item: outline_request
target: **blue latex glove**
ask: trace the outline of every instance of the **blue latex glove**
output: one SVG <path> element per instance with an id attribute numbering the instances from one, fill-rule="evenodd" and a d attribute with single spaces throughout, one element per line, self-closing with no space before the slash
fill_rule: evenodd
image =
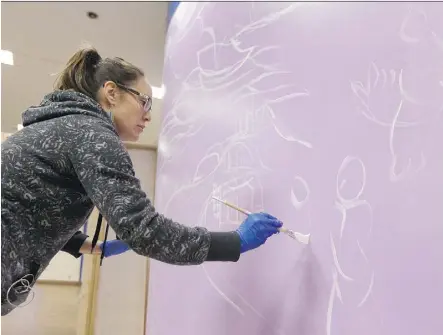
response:
<path id="1" fill-rule="evenodd" d="M 124 241 L 120 240 L 115 239 L 117 240 L 113 240 L 107 241 L 105 243 L 105 250 L 104 255 L 105 257 L 109 257 L 121 254 L 131 249 L 129 247 Z M 103 251 L 103 246 L 104 242 L 100 246 L 100 247 Z"/>
<path id="2" fill-rule="evenodd" d="M 282 222 L 276 218 L 269 214 L 265 213 L 255 213 L 249 215 L 236 231 L 239 234 L 241 242 L 240 252 L 243 253 L 250 250 L 254 249 L 260 246 L 265 243 L 268 238 L 274 234 L 279 233 L 278 228 L 282 227 Z"/>

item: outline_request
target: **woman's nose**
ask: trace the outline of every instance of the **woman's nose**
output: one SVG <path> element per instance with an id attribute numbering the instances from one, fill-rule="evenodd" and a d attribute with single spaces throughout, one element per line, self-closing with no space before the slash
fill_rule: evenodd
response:
<path id="1" fill-rule="evenodd" d="M 145 122 L 150 122 L 151 120 L 151 113 L 149 112 L 145 114 L 144 119 Z"/>

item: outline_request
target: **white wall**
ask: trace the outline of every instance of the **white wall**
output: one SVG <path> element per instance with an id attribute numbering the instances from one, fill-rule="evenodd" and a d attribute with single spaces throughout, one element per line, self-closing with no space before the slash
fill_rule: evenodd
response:
<path id="1" fill-rule="evenodd" d="M 79 302 L 80 285 L 62 285 L 41 283 L 37 283 L 34 287 L 34 300 L 26 306 L 18 308 L 8 315 L 1 318 L 1 334 L 8 335 L 76 335 L 77 321 L 78 314 L 82 312 L 79 306 Z"/>
<path id="2" fill-rule="evenodd" d="M 145 308 L 147 293 L 148 259 L 138 255 L 130 251 L 122 255 L 117 256 L 104 260 L 100 273 L 99 286 L 95 324 L 95 335 L 140 335 L 144 334 L 144 323 L 146 312 Z M 153 202 L 154 194 L 156 167 L 156 152 L 153 150 L 148 150 L 130 149 L 129 151 L 135 168 L 136 175 L 141 181 L 142 188 L 147 194 Z M 114 232 L 109 229 L 109 239 L 115 238 Z"/>
<path id="3" fill-rule="evenodd" d="M 59 252 L 51 261 L 49 265 L 39 278 L 39 280 L 66 281 L 79 282 L 80 278 L 81 258 L 77 259 L 70 255 L 64 252 Z"/>

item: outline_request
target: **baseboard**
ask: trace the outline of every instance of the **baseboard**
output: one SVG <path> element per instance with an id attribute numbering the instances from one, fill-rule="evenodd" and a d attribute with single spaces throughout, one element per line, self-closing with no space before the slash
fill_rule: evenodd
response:
<path id="1" fill-rule="evenodd" d="M 40 279 L 38 280 L 37 280 L 36 284 L 51 285 L 74 286 L 81 286 L 81 282 L 79 281 L 74 281 L 56 280 Z"/>

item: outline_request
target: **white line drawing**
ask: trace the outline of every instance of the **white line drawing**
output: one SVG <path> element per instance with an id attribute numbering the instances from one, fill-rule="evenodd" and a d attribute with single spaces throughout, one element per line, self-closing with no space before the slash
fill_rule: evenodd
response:
<path id="1" fill-rule="evenodd" d="M 339 210 L 342 215 L 342 218 L 340 230 L 340 238 L 344 237 L 343 236 L 343 232 L 345 228 L 347 216 L 346 217 L 347 210 L 360 206 L 367 206 L 370 212 L 372 217 L 372 208 L 369 203 L 365 200 L 361 200 L 360 198 L 366 186 L 366 170 L 365 166 L 361 160 L 357 157 L 353 156 L 346 156 L 342 163 L 337 174 L 336 183 L 336 195 L 338 200 L 334 203 L 337 210 Z M 361 168 L 362 176 L 362 184 L 360 188 L 353 198 L 346 199 L 342 196 L 341 191 L 346 183 L 346 179 L 345 178 L 339 183 L 340 178 L 344 170 L 353 162 L 358 162 Z M 372 218 L 371 219 L 371 224 L 369 228 L 369 235 L 372 231 Z"/>
<path id="2" fill-rule="evenodd" d="M 242 315 L 245 315 L 243 309 L 239 306 L 223 292 L 220 288 L 214 281 L 208 272 L 205 264 L 201 264 L 200 266 L 202 269 L 206 278 L 211 286 L 226 302 L 238 312 Z M 201 212 L 199 216 L 199 225 L 202 226 L 206 226 L 208 208 L 210 207 L 211 201 L 211 197 L 208 197 L 205 202 Z"/>
<path id="3" fill-rule="evenodd" d="M 336 179 L 336 193 L 337 197 L 342 204 L 350 203 L 358 201 L 362 194 L 365 188 L 366 184 L 366 170 L 365 166 L 361 160 L 361 159 L 355 156 L 346 156 L 343 160 L 339 168 Z M 356 162 L 360 165 L 362 174 L 362 184 L 360 188 L 356 193 L 354 197 L 346 199 L 341 195 L 341 191 L 346 183 L 346 179 L 344 177 L 341 184 L 339 182 L 340 178 L 344 171 L 352 162 Z"/>
<path id="4" fill-rule="evenodd" d="M 215 218 L 218 219 L 219 223 L 219 226 L 220 228 L 222 216 L 221 213 L 222 206 L 221 208 L 221 203 L 217 202 L 212 202 L 212 211 Z M 219 197 L 220 195 L 220 188 L 215 184 L 213 184 L 213 192 L 212 190 L 213 195 Z"/>
<path id="5" fill-rule="evenodd" d="M 244 303 L 258 316 L 262 319 L 266 321 L 268 320 L 250 304 L 242 295 L 237 292 L 234 293 L 244 302 L 242 303 Z"/>
<path id="6" fill-rule="evenodd" d="M 403 70 L 400 70 L 398 76 L 398 84 L 400 93 L 404 100 L 414 104 L 420 104 L 420 101 L 419 101 L 410 95 L 407 91 L 404 84 L 403 75 Z M 393 85 L 395 84 L 395 81 L 394 81 L 390 84 Z M 401 99 L 400 104 L 403 104 L 403 100 L 402 101 Z M 390 70 L 393 71 L 395 74 L 395 71 L 394 70 Z"/>
<path id="7" fill-rule="evenodd" d="M 194 27 L 198 20 L 201 20 L 201 13 L 209 3 L 205 2 L 185 2 L 180 4 L 174 14 L 174 18 L 171 22 L 170 26 L 177 26 L 177 33 L 171 35 L 167 42 L 166 48 L 172 51 L 179 47 L 184 38 L 185 38 Z M 165 56 L 169 58 L 167 53 Z"/>
<path id="8" fill-rule="evenodd" d="M 207 161 L 213 159 L 218 163 L 220 160 L 220 156 L 218 153 L 214 152 L 213 152 L 203 158 L 197 165 L 196 170 L 194 176 L 194 182 L 199 180 L 203 177 L 199 176 L 199 170 L 201 166 L 202 165 Z M 213 170 L 208 174 L 210 175 L 215 171 Z M 216 165 L 212 168 L 214 169 L 218 166 Z"/>
<path id="9" fill-rule="evenodd" d="M 370 217 L 370 224 L 368 230 L 368 236 L 372 233 L 373 221 L 373 211 L 371 206 L 368 201 L 360 199 L 366 186 L 366 169 L 364 164 L 360 158 L 355 156 L 346 156 L 343 160 L 338 171 L 336 181 L 336 195 L 338 200 L 335 203 L 335 207 L 342 215 L 342 219 L 340 229 L 340 240 L 343 236 L 343 233 L 346 227 L 347 211 L 360 206 L 364 206 L 368 208 Z M 346 183 L 346 179 L 342 176 L 346 170 L 345 169 L 354 162 L 360 166 L 361 172 L 361 185 L 354 197 L 345 198 L 341 193 L 343 188 Z M 364 258 L 368 259 L 357 239 L 357 242 Z M 333 243 L 332 234 L 331 236 L 332 241 Z M 338 181 L 342 178 L 341 182 Z"/>
<path id="10" fill-rule="evenodd" d="M 374 283 L 375 276 L 374 273 L 372 273 L 370 283 L 367 292 L 364 296 L 361 301 L 358 305 L 358 307 L 360 307 L 364 305 L 364 304 L 367 300 L 372 292 L 373 287 Z"/>
<path id="11" fill-rule="evenodd" d="M 211 277 L 208 273 L 206 269 L 205 265 L 201 265 L 201 267 L 203 270 L 208 281 L 215 290 L 219 293 L 221 297 L 225 300 L 235 309 L 241 314 L 243 315 L 245 314 L 243 310 L 236 304 L 230 299 L 228 297 L 213 281 Z"/>
<path id="12" fill-rule="evenodd" d="M 238 191 L 245 188 L 252 190 L 251 179 L 247 180 L 238 185 L 238 178 L 234 178 L 225 182 L 218 186 L 213 187 L 213 193 L 219 195 L 224 198 L 229 197 L 230 194 L 237 194 Z M 245 315 L 245 309 L 241 307 L 230 298 L 228 296 L 215 282 L 207 270 L 206 264 L 202 264 L 201 266 L 207 279 L 210 284 L 221 297 L 231 306 L 242 315 Z M 239 297 L 244 305 L 254 314 L 261 319 L 267 323 L 265 324 L 271 325 L 272 323 L 266 318 L 242 295 L 233 287 L 231 285 L 230 289 L 232 293 Z M 210 206 L 211 200 L 209 196 L 200 215 L 199 221 L 199 225 L 206 226 L 207 215 L 207 211 Z M 277 334 L 284 335 L 283 331 L 276 329 L 272 329 L 273 332 Z M 261 188 L 260 183 L 257 187 Z M 227 164 L 233 164 L 232 162 Z"/>
<path id="13" fill-rule="evenodd" d="M 263 209 L 263 187 L 260 181 L 260 175 L 271 171 L 263 162 L 256 148 L 249 144 L 257 131 L 257 116 L 270 112 L 270 103 L 275 105 L 287 99 L 306 98 L 307 92 L 287 94 L 281 93 L 291 88 L 284 85 L 267 90 L 258 88 L 265 81 L 273 78 L 283 72 L 272 65 L 263 64 L 255 58 L 276 49 L 278 46 L 252 47 L 243 47 L 240 41 L 241 35 L 261 27 L 252 23 L 250 28 L 245 27 L 233 36 L 222 41 L 217 41 L 214 32 L 207 29 L 204 34 L 211 37 L 212 42 L 197 51 L 197 67 L 181 81 L 182 86 L 169 113 L 164 119 L 161 137 L 168 139 L 168 146 L 172 148 L 178 143 L 190 138 L 204 129 L 204 116 L 194 112 L 191 114 L 184 112 L 197 104 L 201 105 L 194 92 L 204 92 L 209 95 L 213 93 L 228 95 L 231 102 L 223 111 L 214 110 L 213 102 L 208 102 L 208 109 L 216 113 L 235 111 L 225 117 L 236 121 L 238 126 L 234 133 L 209 145 L 201 160 L 197 163 L 192 181 L 176 187 L 166 202 L 163 210 L 167 213 L 173 201 L 192 189 L 210 182 L 212 186 L 212 192 L 220 197 L 237 203 L 237 197 L 242 193 L 242 206 L 252 211 Z M 215 221 L 207 216 L 208 209 L 212 212 L 211 217 L 215 216 L 218 225 L 222 228 L 226 225 L 239 224 L 243 218 L 226 208 L 212 207 L 211 194 L 209 194 L 199 215 L 198 225 L 207 226 Z M 205 276 L 211 286 L 230 306 L 243 315 L 248 310 L 268 324 L 273 324 L 264 318 L 262 313 L 241 294 L 231 290 L 241 299 L 242 305 L 237 303 L 221 289 L 209 272 L 207 266 L 201 265 Z M 221 64 L 218 60 L 218 49 L 227 48 L 239 55 L 232 64 Z M 281 15 L 299 6 L 292 4 L 278 14 L 269 16 L 264 22 L 263 27 L 277 19 Z M 297 142 L 308 147 L 313 146 L 297 139 L 292 134 L 282 135 L 276 128 L 276 134 L 282 138 L 293 142 Z M 203 59 L 213 59 L 214 68 L 204 69 Z M 249 110 L 244 111 L 244 102 L 254 97 L 254 103 Z M 273 93 L 273 99 L 255 99 L 267 93 Z M 243 107 L 242 113 L 235 113 L 237 106 Z M 159 168 L 160 172 L 169 159 L 165 159 Z M 260 70 L 257 74 L 250 69 L 251 65 Z M 309 199 L 299 199 L 300 207 Z M 273 333 L 282 333 L 274 328 Z M 191 20 L 195 25 L 197 20 Z M 233 87 L 239 85 L 239 90 Z M 276 118 L 275 111 L 272 115 Z M 224 91 L 229 88 L 229 92 Z M 303 185 L 302 180 L 298 180 Z"/>
<path id="14" fill-rule="evenodd" d="M 433 41 L 438 48 L 443 51 L 443 42 L 432 27 L 432 25 L 428 18 L 428 16 L 424 10 L 420 6 L 410 5 L 408 11 L 408 15 L 406 15 L 400 25 L 399 32 L 399 36 L 402 41 L 408 44 L 417 44 L 421 42 L 425 39 L 430 35 L 432 37 Z M 412 33 L 407 31 L 410 23 L 413 19 L 422 21 L 419 27 L 422 28 L 422 35 L 413 36 Z M 420 28 L 416 30 L 420 33 Z M 413 26 L 411 23 L 411 27 Z M 428 36 L 425 35 L 428 34 Z"/>
<path id="15" fill-rule="evenodd" d="M 367 176 L 365 164 L 358 156 L 346 156 L 342 162 L 338 169 L 336 180 L 336 193 L 337 199 L 334 206 L 341 214 L 342 218 L 340 224 L 340 228 L 338 236 L 338 244 L 335 241 L 331 230 L 330 235 L 330 241 L 332 257 L 334 266 L 328 308 L 326 315 L 326 333 L 330 335 L 331 331 L 332 315 L 334 308 L 334 301 L 336 297 L 343 305 L 353 304 L 345 298 L 342 291 L 355 282 L 358 283 L 359 279 L 353 278 L 346 274 L 340 263 L 340 255 L 337 250 L 337 245 L 342 246 L 341 242 L 346 226 L 353 223 L 348 223 L 347 211 L 364 206 L 368 209 L 369 221 L 369 225 L 366 238 L 370 237 L 372 231 L 373 221 L 373 214 L 372 207 L 368 201 L 361 199 L 365 189 Z M 345 196 L 342 189 L 347 185 L 346 173 L 351 166 L 359 167 L 360 174 L 360 185 L 353 191 L 351 195 Z M 362 293 L 362 297 L 355 307 L 361 307 L 366 303 L 369 297 L 373 296 L 373 287 L 375 279 L 374 271 L 373 271 L 366 291 Z M 355 244 L 363 259 L 365 264 L 370 267 L 370 261 L 360 242 L 359 238 L 355 237 Z M 340 285 L 340 278 L 345 281 Z"/>
<path id="16" fill-rule="evenodd" d="M 367 264 L 368 262 L 369 264 L 369 260 L 367 256 L 366 255 L 366 254 L 361 246 L 360 242 L 361 241 L 357 240 L 357 245 L 360 251 L 360 252 L 364 258 Z"/>
<path id="17" fill-rule="evenodd" d="M 334 307 L 335 298 L 338 298 L 342 303 L 342 297 L 338 283 L 338 279 L 337 272 L 333 270 L 332 273 L 332 283 L 330 293 L 326 315 L 326 333 L 327 335 L 331 335 L 332 315 Z"/>
<path id="18" fill-rule="evenodd" d="M 298 199 L 294 192 L 294 188 L 292 187 L 290 192 L 291 192 L 290 196 L 292 205 L 298 210 L 299 210 L 309 201 L 310 191 L 308 183 L 302 177 L 298 176 L 297 175 L 294 179 L 295 181 L 299 181 L 297 182 L 302 185 L 306 193 L 304 199 Z"/>
<path id="19" fill-rule="evenodd" d="M 253 306 L 240 294 L 236 291 L 235 292 L 235 293 L 242 301 L 246 306 L 250 308 L 253 313 L 268 324 L 271 324 L 268 319 L 263 316 L 260 312 L 256 310 L 254 306 Z M 282 331 L 277 330 L 279 329 L 275 329 L 276 334 L 284 335 L 286 334 Z"/>
<path id="20" fill-rule="evenodd" d="M 400 167 L 399 164 L 398 154 L 394 144 L 396 136 L 396 130 L 400 128 L 405 128 L 422 126 L 430 121 L 414 120 L 404 121 L 400 119 L 406 100 L 410 104 L 422 104 L 418 100 L 405 90 L 403 82 L 403 70 L 399 70 L 396 76 L 394 70 L 389 70 L 391 78 L 389 85 L 385 85 L 388 80 L 384 80 L 380 86 L 378 79 L 380 72 L 387 73 L 384 69 L 380 70 L 375 63 L 372 63 L 368 72 L 368 81 L 365 87 L 361 82 L 351 82 L 351 89 L 358 98 L 361 104 L 360 113 L 368 120 L 375 123 L 380 126 L 389 128 L 388 141 L 391 157 L 389 165 L 389 177 L 392 182 L 398 182 L 419 172 L 426 166 L 426 158 L 423 151 L 420 154 L 420 160 L 415 168 L 413 165 L 413 160 L 412 156 L 407 157 L 407 166 Z M 384 121 L 377 118 L 374 114 L 370 105 L 371 96 L 375 87 L 377 94 L 380 100 L 390 94 L 389 100 L 393 102 L 397 101 L 397 105 L 393 105 L 383 114 L 387 115 L 392 114 L 390 121 Z M 400 172 L 396 171 L 400 168 Z"/>
<path id="21" fill-rule="evenodd" d="M 294 87 L 288 84 L 266 87 L 266 82 L 288 74 L 279 62 L 264 60 L 273 52 L 279 52 L 280 45 L 261 46 L 244 44 L 244 36 L 267 27 L 284 15 L 295 10 L 299 4 L 294 4 L 278 12 L 257 20 L 251 15 L 251 23 L 245 28 L 232 29 L 225 37 L 210 27 L 210 22 L 204 22 L 200 14 L 205 6 L 195 5 L 194 13 L 186 17 L 187 24 L 176 43 L 175 52 L 180 48 L 186 34 L 197 31 L 196 38 L 204 37 L 206 45 L 197 52 L 194 71 L 182 75 L 178 69 L 171 69 L 181 86 L 177 88 L 171 113 L 165 116 L 163 135 L 171 150 L 159 164 L 160 170 L 183 152 L 187 141 L 205 130 L 207 118 L 201 111 L 208 110 L 221 120 L 220 114 L 226 113 L 225 119 L 236 122 L 238 128 L 222 139 L 211 139 L 207 151 L 196 160 L 200 160 L 188 179 L 179 179 L 168 195 L 173 194 L 167 201 L 165 213 L 177 205 L 179 200 L 186 198 L 186 192 L 199 187 L 209 191 L 212 184 L 212 193 L 220 198 L 230 200 L 252 210 L 247 204 L 251 203 L 256 209 L 264 206 L 261 179 L 264 174 L 272 171 L 264 163 L 259 154 L 260 150 L 252 145 L 255 136 L 263 128 L 258 119 L 263 118 L 273 136 L 303 150 L 316 148 L 315 139 L 302 133 L 302 129 L 290 130 L 280 123 L 279 107 L 288 102 L 295 105 L 317 97 L 314 87 Z M 417 165 L 425 166 L 426 160 L 424 153 L 416 157 L 402 155 L 399 149 L 401 131 L 418 128 L 424 124 L 424 117 L 408 117 L 408 104 L 424 105 L 420 95 L 407 83 L 412 77 L 408 68 L 385 68 L 378 60 L 369 64 L 368 83 L 351 82 L 351 88 L 360 101 L 362 119 L 384 128 L 385 144 L 392 156 L 386 160 L 386 171 L 394 182 L 412 175 Z M 349 229 L 353 223 L 353 210 L 368 212 L 367 236 L 354 240 L 366 269 L 370 269 L 355 306 L 362 307 L 371 302 L 377 292 L 374 272 L 371 268 L 371 253 L 367 244 L 373 228 L 372 207 L 365 197 L 366 169 L 362 161 L 357 157 L 348 156 L 342 163 L 342 176 L 337 177 L 335 207 L 341 216 L 338 222 L 340 233 L 328 236 L 332 255 L 333 277 L 326 320 L 327 334 L 331 334 L 331 322 L 336 322 L 333 309 L 343 304 L 349 304 L 346 287 L 359 283 L 359 274 L 354 276 L 343 257 L 341 238 L 349 236 Z M 204 266 L 202 272 L 219 302 L 227 304 L 227 308 L 241 315 L 254 314 L 269 325 L 276 321 L 264 319 L 265 309 L 248 303 L 248 292 L 237 292 L 211 273 L 211 267 Z M 212 201 L 210 193 L 203 203 L 203 208 L 195 207 L 198 224 L 210 228 L 231 229 L 242 217 Z M 371 105 L 370 97 L 377 99 L 378 89 L 393 90 L 398 97 L 386 113 Z M 346 167 L 349 163 L 362 170 L 362 186 L 350 195 L 342 191 L 350 185 L 346 181 Z M 285 189 L 285 194 L 291 196 L 291 202 L 296 210 L 310 209 L 310 190 L 305 197 L 295 191 Z M 423 33 L 418 34 L 404 28 L 405 38 L 412 44 L 420 44 Z M 225 65 L 222 55 L 226 50 L 238 56 L 230 63 Z M 309 186 L 303 178 L 296 176 L 296 185 L 309 190 Z M 221 107 L 219 96 L 225 97 L 230 102 Z M 443 78 L 436 83 L 443 88 Z M 434 34 L 436 44 L 442 41 Z M 209 96 L 209 102 L 198 96 Z M 382 277 L 377 273 L 377 282 Z M 306 112 L 295 108 L 295 112 Z M 259 168 L 252 170 L 253 164 Z M 218 127 L 225 126 L 221 121 Z M 252 3 L 251 7 L 259 5 Z"/>
<path id="22" fill-rule="evenodd" d="M 386 85 L 388 81 L 385 68 L 380 70 L 376 64 L 372 62 L 369 67 L 367 74 L 367 80 L 366 85 L 358 81 L 350 81 L 351 89 L 355 95 L 359 100 L 361 107 L 359 111 L 362 115 L 370 121 L 384 127 L 391 127 L 392 123 L 391 120 L 385 121 L 378 119 L 374 114 L 373 110 L 369 104 L 371 94 L 375 92 L 383 92 L 383 89 L 392 89 L 394 98 L 394 100 L 397 96 L 400 101 L 400 92 L 396 85 L 397 81 L 402 83 L 402 69 L 397 76 L 394 69 L 389 70 L 390 75 L 389 86 Z M 395 126 L 399 128 L 416 126 L 420 124 L 418 121 L 403 121 L 397 120 L 396 125 Z M 379 80 L 380 72 L 384 73 L 385 75 L 381 85 L 379 85 Z M 386 95 L 388 93 L 382 93 Z M 385 116 L 388 113 L 384 113 Z"/>
<path id="23" fill-rule="evenodd" d="M 401 23 L 399 31 L 399 35 L 401 39 L 405 42 L 409 44 L 414 44 L 419 42 L 420 38 L 419 37 L 415 37 L 411 35 L 406 31 L 408 26 L 409 22 L 415 14 L 415 18 L 419 18 L 425 22 L 427 21 L 427 16 L 425 12 L 420 9 L 418 10 L 414 9 L 410 6 L 409 8 L 408 15 L 406 15 Z"/>
<path id="24" fill-rule="evenodd" d="M 289 88 L 294 91 L 289 85 L 283 85 L 269 89 L 261 89 L 254 87 L 269 78 L 279 74 L 288 73 L 288 71 L 280 70 L 256 60 L 256 57 L 279 48 L 279 46 L 259 46 L 241 47 L 241 41 L 244 35 L 266 27 L 305 4 L 298 3 L 279 8 L 262 18 L 252 22 L 248 25 L 242 27 L 230 37 L 226 37 L 222 41 L 218 41 L 213 30 L 205 28 L 205 24 L 201 23 L 202 34 L 204 33 L 211 37 L 211 42 L 197 51 L 197 67 L 182 81 L 182 88 L 177 94 L 169 114 L 164 118 L 161 137 L 168 138 L 171 146 L 180 141 L 193 136 L 201 130 L 202 126 L 196 118 L 196 113 L 192 113 L 184 118 L 178 116 L 178 112 L 191 107 L 186 107 L 189 94 L 200 91 L 211 92 L 223 92 L 230 95 L 230 100 L 237 104 L 250 95 L 265 97 L 265 100 L 261 102 L 262 106 L 254 111 L 254 115 L 261 109 L 267 106 L 273 121 L 271 123 L 280 137 L 291 142 L 296 142 L 309 148 L 313 145 L 306 141 L 295 138 L 292 134 L 284 135 L 275 124 L 275 112 L 270 109 L 270 104 L 276 104 L 288 99 L 292 99 L 308 95 L 307 90 L 299 93 L 282 94 L 274 99 L 266 99 L 266 92 L 273 91 L 277 93 L 280 89 Z M 185 32 L 182 33 L 181 38 L 190 32 L 193 28 L 188 26 L 197 26 L 197 21 L 203 22 L 200 15 L 204 7 L 195 5 L 182 8 L 181 21 L 177 19 L 177 24 L 184 20 L 189 23 Z M 227 49 L 234 52 L 239 56 L 235 62 L 222 67 L 217 64 L 217 49 Z M 202 60 L 207 54 L 217 66 L 213 68 L 207 69 L 203 66 Z M 164 159 L 159 167 L 160 172 L 168 159 Z M 230 92 L 226 92 L 226 88 L 236 85 L 240 88 L 231 88 Z M 213 110 L 214 105 L 209 102 L 208 110 Z M 253 73 L 254 68 L 261 69 L 260 73 Z M 181 133 L 176 133 L 177 128 L 181 129 Z M 176 132 L 171 137 L 171 131 Z M 245 85 L 241 84 L 246 79 Z M 248 128 L 242 131 L 247 132 Z M 194 106 L 196 101 L 192 101 Z"/>
<path id="25" fill-rule="evenodd" d="M 276 125 L 275 122 L 272 122 L 272 124 L 276 133 L 283 139 L 286 141 L 291 142 L 296 142 L 310 149 L 313 147 L 311 143 L 306 141 L 295 138 L 293 135 L 286 135 L 282 134 L 282 133 Z M 276 116 L 271 107 L 267 106 L 266 110 L 267 109 L 273 121 L 276 119 Z"/>
<path id="26" fill-rule="evenodd" d="M 389 177 L 391 181 L 396 182 L 401 180 L 405 178 L 412 173 L 416 173 L 420 171 L 425 167 L 426 163 L 426 159 L 422 151 L 421 155 L 421 161 L 420 165 L 416 169 L 416 170 L 411 172 L 412 166 L 412 159 L 408 157 L 408 164 L 401 172 L 397 174 L 396 171 L 397 162 L 398 158 L 394 148 L 395 129 L 398 118 L 403 105 L 403 101 L 400 101 L 398 108 L 393 120 L 392 124 L 390 128 L 389 141 L 389 147 L 391 155 L 391 162 L 389 172 Z"/>
<path id="27" fill-rule="evenodd" d="M 330 240 L 331 248 L 335 266 L 338 272 L 342 277 L 344 279 L 348 281 L 353 281 L 353 278 L 350 277 L 345 274 L 342 269 L 338 259 L 337 252 L 332 234 L 330 234 Z"/>
<path id="28" fill-rule="evenodd" d="M 416 63 L 412 62 L 405 68 L 385 70 L 373 62 L 369 66 L 366 85 L 356 81 L 351 81 L 351 89 L 359 100 L 360 107 L 359 112 L 368 120 L 380 126 L 389 128 L 388 136 L 388 143 L 391 156 L 389 164 L 389 177 L 392 182 L 399 182 L 414 176 L 423 170 L 427 163 L 427 159 L 423 150 L 413 153 L 400 153 L 396 148 L 395 144 L 400 128 L 412 128 L 403 132 L 414 141 L 414 128 L 430 127 L 438 118 L 443 111 L 443 93 L 441 79 L 443 75 L 441 58 L 443 50 L 443 39 L 437 34 L 422 7 L 415 4 L 408 7 L 408 11 L 399 26 L 398 33 L 399 39 L 411 48 L 414 48 L 414 53 L 423 55 L 422 59 L 428 59 L 429 63 Z M 427 84 L 431 89 L 425 90 L 416 82 L 421 82 L 425 76 L 432 81 Z M 389 119 L 384 121 L 375 116 L 374 110 L 381 109 L 377 114 Z M 370 104 L 383 101 L 387 104 L 374 107 Z M 380 78 L 380 74 L 384 78 L 388 71 L 390 80 L 386 81 Z M 405 115 L 415 115 L 413 120 L 407 120 Z"/>

